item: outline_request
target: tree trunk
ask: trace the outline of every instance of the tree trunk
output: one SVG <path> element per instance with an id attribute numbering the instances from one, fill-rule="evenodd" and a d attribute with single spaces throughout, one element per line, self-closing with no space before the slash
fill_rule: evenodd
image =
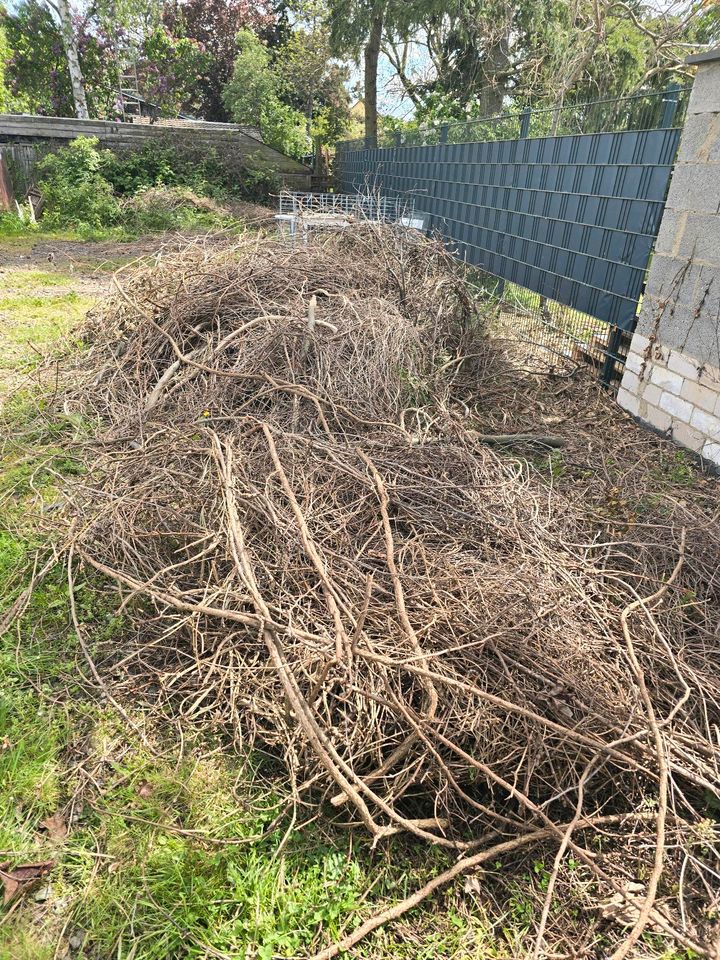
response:
<path id="1" fill-rule="evenodd" d="M 82 72 L 80 67 L 77 42 L 73 26 L 69 0 L 56 0 L 53 4 L 58 13 L 68 66 L 75 109 L 77 118 L 82 119 L 89 119 L 89 115 L 84 87 Z"/>
<path id="2" fill-rule="evenodd" d="M 377 144 L 378 119 L 377 114 L 377 88 L 378 62 L 383 29 L 383 16 L 381 11 L 376 11 L 372 18 L 370 32 L 364 53 L 364 95 L 365 117 L 365 134 L 366 142 L 374 146 Z"/>

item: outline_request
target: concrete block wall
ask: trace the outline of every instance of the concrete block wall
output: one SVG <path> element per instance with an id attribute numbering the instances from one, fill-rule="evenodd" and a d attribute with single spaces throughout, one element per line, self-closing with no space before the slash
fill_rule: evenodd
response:
<path id="1" fill-rule="evenodd" d="M 637 327 L 631 345 L 618 398 L 620 405 L 655 429 L 720 466 L 720 49 L 688 59 L 699 67 L 691 95 L 676 164 L 648 278 Z"/>

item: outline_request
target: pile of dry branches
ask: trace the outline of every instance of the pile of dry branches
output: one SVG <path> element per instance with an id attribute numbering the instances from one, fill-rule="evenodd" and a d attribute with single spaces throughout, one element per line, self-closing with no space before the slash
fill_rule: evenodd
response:
<path id="1" fill-rule="evenodd" d="M 262 237 L 221 245 L 200 241 L 116 280 L 117 292 L 89 319 L 80 385 L 66 403 L 100 424 L 87 451 L 90 474 L 71 490 L 67 516 L 73 531 L 72 556 L 115 580 L 125 593 L 123 607 L 142 627 L 137 663 L 184 714 L 224 719 L 244 746 L 257 741 L 284 759 L 295 796 L 366 828 L 377 841 L 403 830 L 459 854 L 455 866 L 396 908 L 369 921 L 340 945 L 349 945 L 449 880 L 508 850 L 552 840 L 558 852 L 534 952 L 539 957 L 561 857 L 570 850 L 608 897 L 620 898 L 629 927 L 614 956 L 627 957 L 648 923 L 708 957 L 713 949 L 694 891 L 714 882 L 696 842 L 718 788 L 720 663 L 702 619 L 710 601 L 695 580 L 691 599 L 683 579 L 684 531 L 674 530 L 675 555 L 661 569 L 590 534 L 578 506 L 547 490 L 519 458 L 499 454 L 473 431 L 473 385 L 491 374 L 492 360 L 459 268 L 438 245 L 367 225 L 320 244 L 294 247 Z M 609 837 L 621 856 L 600 857 L 592 841 L 595 831 Z M 663 876 L 679 877 L 680 900 L 668 896 Z"/>

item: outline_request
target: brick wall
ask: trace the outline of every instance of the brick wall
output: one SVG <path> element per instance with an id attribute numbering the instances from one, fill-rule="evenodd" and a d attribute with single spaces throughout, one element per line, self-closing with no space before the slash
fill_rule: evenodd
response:
<path id="1" fill-rule="evenodd" d="M 638 321 L 617 401 L 636 417 L 720 466 L 720 49 L 688 59 L 698 67 L 680 147 Z"/>

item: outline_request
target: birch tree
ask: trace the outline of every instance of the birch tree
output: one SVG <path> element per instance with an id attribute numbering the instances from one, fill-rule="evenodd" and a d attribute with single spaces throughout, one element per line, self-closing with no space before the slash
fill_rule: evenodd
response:
<path id="1" fill-rule="evenodd" d="M 89 119 L 89 115 L 82 71 L 80 66 L 77 39 L 74 27 L 69 0 L 45 0 L 58 18 L 66 56 L 72 92 L 76 115 L 78 119 Z"/>

